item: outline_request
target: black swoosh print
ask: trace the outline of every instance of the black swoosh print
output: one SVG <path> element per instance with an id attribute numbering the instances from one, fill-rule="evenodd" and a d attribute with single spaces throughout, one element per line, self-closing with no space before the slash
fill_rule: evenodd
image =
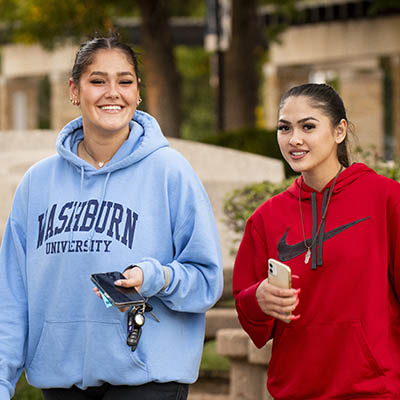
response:
<path id="1" fill-rule="evenodd" d="M 305 252 L 306 252 L 307 248 L 305 246 L 303 241 L 299 242 L 295 244 L 291 245 L 287 243 L 286 238 L 289 230 L 289 226 L 285 233 L 279 241 L 277 246 L 278 250 L 278 256 L 281 261 L 286 261 L 292 259 Z M 334 229 L 328 232 L 324 232 L 324 241 L 329 239 L 346 230 L 353 226 L 370 218 L 369 216 L 364 218 L 360 219 L 341 226 Z M 307 246 L 311 246 L 312 238 L 306 240 Z"/>

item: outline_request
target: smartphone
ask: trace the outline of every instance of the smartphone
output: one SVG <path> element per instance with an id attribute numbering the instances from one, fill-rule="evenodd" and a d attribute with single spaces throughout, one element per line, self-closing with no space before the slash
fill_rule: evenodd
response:
<path id="1" fill-rule="evenodd" d="M 117 280 L 122 279 L 126 279 L 119 270 L 114 272 L 100 273 L 92 274 L 90 277 L 92 281 L 96 286 L 115 307 L 120 307 L 143 304 L 144 303 L 144 299 L 135 288 L 128 288 L 117 286 L 113 283 Z"/>
<path id="2" fill-rule="evenodd" d="M 292 286 L 291 270 L 289 266 L 277 260 L 270 258 L 268 261 L 268 281 L 273 285 L 281 288 L 290 289 Z"/>

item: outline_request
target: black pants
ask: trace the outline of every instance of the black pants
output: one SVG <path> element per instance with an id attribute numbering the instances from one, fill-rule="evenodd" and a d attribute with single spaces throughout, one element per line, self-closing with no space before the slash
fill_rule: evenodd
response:
<path id="1" fill-rule="evenodd" d="M 85 390 L 81 390 L 75 386 L 67 389 L 42 389 L 44 400 L 89 400 L 93 399 L 110 400 L 186 400 L 188 395 L 189 385 L 175 382 L 161 383 L 151 382 L 147 384 L 135 386 L 113 386 L 109 384 L 104 384 L 99 387 L 90 387 Z"/>

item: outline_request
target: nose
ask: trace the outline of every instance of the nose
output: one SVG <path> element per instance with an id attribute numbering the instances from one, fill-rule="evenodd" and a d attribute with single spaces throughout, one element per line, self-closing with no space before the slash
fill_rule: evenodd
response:
<path id="1" fill-rule="evenodd" d="M 109 98 L 118 98 L 119 96 L 119 92 L 118 92 L 116 83 L 112 82 L 110 82 L 107 89 L 108 89 L 106 93 L 106 97 Z"/>
<path id="2" fill-rule="evenodd" d="M 293 129 L 292 134 L 289 140 L 289 144 L 293 145 L 294 146 L 302 145 L 304 143 L 302 135 L 297 129 Z"/>

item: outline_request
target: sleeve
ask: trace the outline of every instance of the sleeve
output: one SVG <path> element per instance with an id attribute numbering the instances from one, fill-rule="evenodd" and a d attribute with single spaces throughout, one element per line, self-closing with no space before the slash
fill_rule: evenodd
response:
<path id="1" fill-rule="evenodd" d="M 268 257 L 266 244 L 262 236 L 256 228 L 256 216 L 254 213 L 246 225 L 245 231 L 236 257 L 233 274 L 233 291 L 239 320 L 243 328 L 249 335 L 256 346 L 260 348 L 272 337 L 275 319 L 262 311 L 256 298 L 256 291 L 261 282 L 267 277 L 267 263 Z"/>
<path id="2" fill-rule="evenodd" d="M 388 269 L 389 279 L 394 289 L 395 295 L 400 304 L 400 240 L 400 200 L 391 210 L 389 213 L 388 225 L 389 233 L 389 262 Z"/>
<path id="3" fill-rule="evenodd" d="M 0 254 L 0 290 L 1 296 L 0 319 L 0 400 L 10 399 L 13 395 L 16 383 L 24 367 L 26 352 L 27 322 L 27 303 L 25 285 L 22 274 L 22 270 L 25 264 L 25 234 L 15 221 L 10 217 L 7 223 L 2 243 Z"/>
<path id="4" fill-rule="evenodd" d="M 136 263 L 143 271 L 144 278 L 140 293 L 146 297 L 157 296 L 166 306 L 175 311 L 198 313 L 203 313 L 213 306 L 222 295 L 223 283 L 222 261 L 217 228 L 209 199 L 199 179 L 187 162 L 185 161 L 184 167 L 174 173 L 169 179 L 168 202 L 170 206 L 172 225 L 172 234 L 174 253 L 174 259 L 166 265 L 162 265 L 159 261 L 153 258 L 145 258 Z"/>

